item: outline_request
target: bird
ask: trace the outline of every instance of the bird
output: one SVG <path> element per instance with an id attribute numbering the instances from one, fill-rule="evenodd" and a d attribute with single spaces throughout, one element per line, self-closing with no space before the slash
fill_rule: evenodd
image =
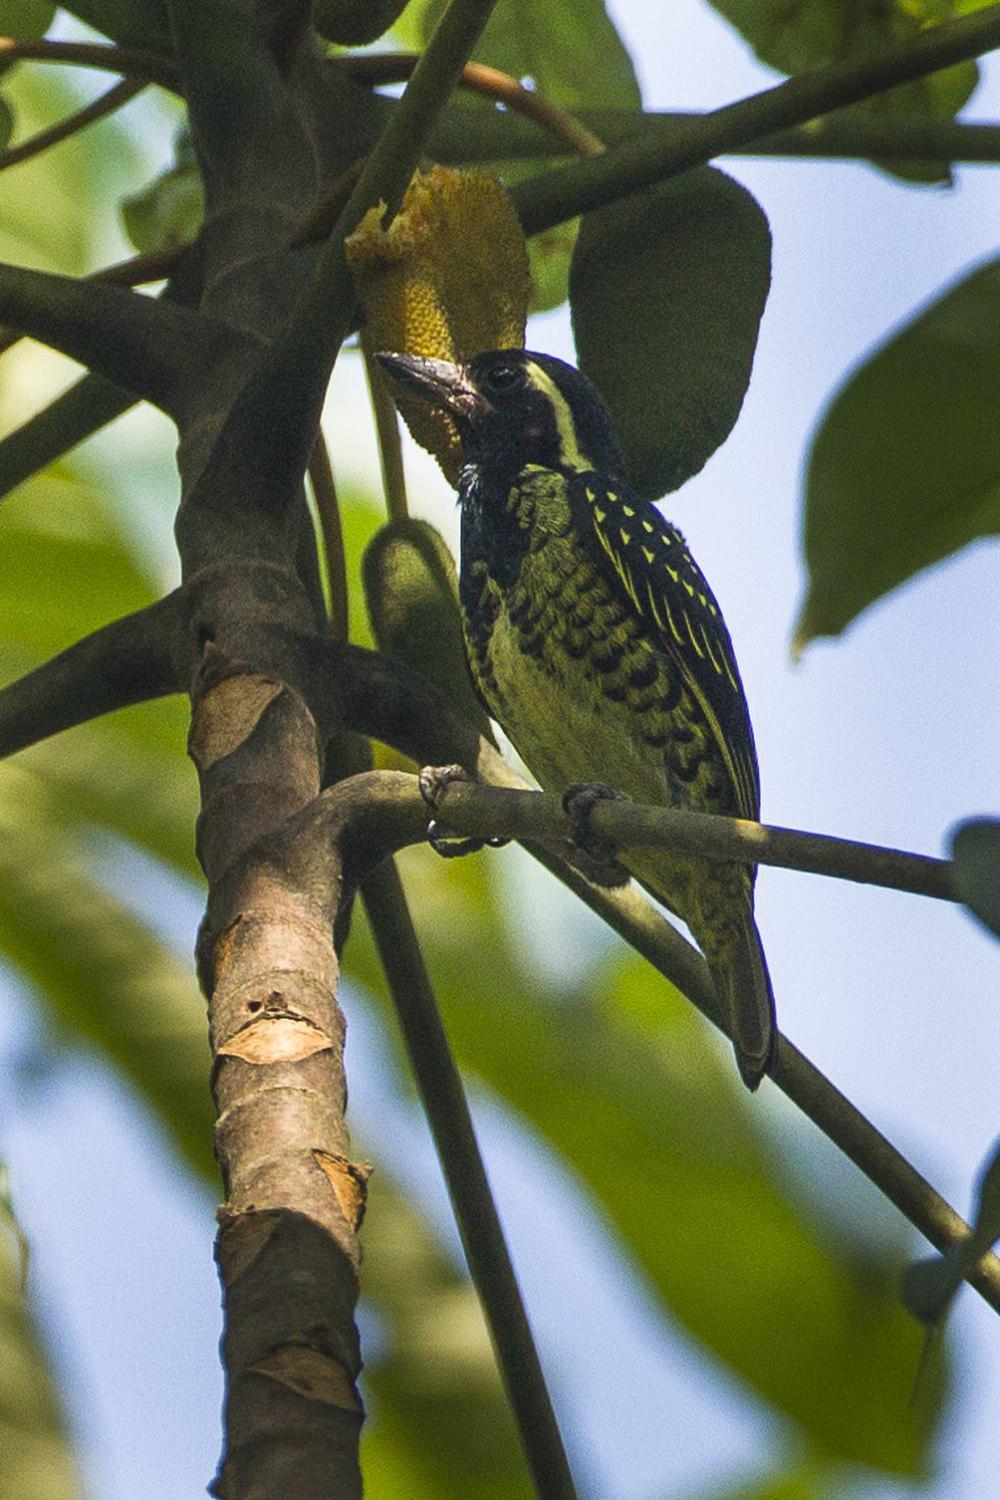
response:
<path id="1" fill-rule="evenodd" d="M 510 348 L 484 352 L 463 363 L 390 352 L 377 355 L 404 407 L 415 398 L 448 415 L 460 440 L 462 464 L 457 485 L 461 516 L 459 592 L 467 659 L 476 691 L 543 789 L 554 791 L 590 784 L 644 803 L 759 820 L 759 764 L 745 695 L 722 611 L 680 532 L 629 485 L 608 409 L 594 384 L 577 368 L 550 355 Z M 754 914 L 755 866 L 715 863 L 648 848 L 618 851 L 617 858 L 652 896 L 685 922 L 706 957 L 743 1081 L 755 1090 L 773 1060 L 777 1038 L 774 995 Z"/>

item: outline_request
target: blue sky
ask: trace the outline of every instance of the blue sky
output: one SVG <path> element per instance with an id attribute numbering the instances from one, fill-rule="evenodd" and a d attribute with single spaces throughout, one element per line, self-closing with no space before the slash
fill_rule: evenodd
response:
<path id="1" fill-rule="evenodd" d="M 996 168 L 959 168 L 954 191 L 908 189 L 863 166 L 743 160 L 726 163 L 766 207 L 775 239 L 774 281 L 749 396 L 734 435 L 697 478 L 662 508 L 683 528 L 728 617 L 753 711 L 768 820 L 938 853 L 957 818 L 998 808 L 1000 600 L 996 543 L 977 547 L 924 575 L 867 613 L 839 642 L 815 644 L 793 668 L 787 647 L 804 582 L 798 544 L 802 465 L 809 434 L 827 397 L 855 360 L 918 304 L 996 246 L 1000 201 Z M 220 1393 L 218 1293 L 211 1258 L 212 1202 L 177 1166 L 133 1099 L 95 1064 L 74 1056 L 1 1093 L 4 1151 L 11 1163 L 19 1211 L 35 1247 L 34 1278 L 95 1500 L 166 1500 L 200 1493 L 215 1463 Z M 784 1029 L 961 1209 L 997 1129 L 996 1080 L 1000 1072 L 996 946 L 957 908 L 777 871 L 762 871 L 757 905 Z M 607 1233 L 575 1187 L 497 1104 L 479 1100 L 481 1131 L 540 1341 L 559 1372 L 553 1384 L 561 1415 L 594 1495 L 619 1500 L 688 1495 L 770 1463 L 779 1434 L 769 1417 L 679 1335 L 667 1337 L 618 1257 L 607 1279 Z M 648 107 L 704 109 L 759 88 L 773 78 L 701 0 L 648 0 L 619 0 L 610 6 L 637 58 Z M 949 1500 L 983 1500 L 1000 1472 L 1000 1326 L 968 1292 L 953 1319 L 961 1354 L 960 1389 L 933 1493 Z M 446 1205 L 424 1129 L 411 1104 L 395 1087 L 377 1022 L 348 995 L 353 1126 L 375 1156 L 391 1143 L 446 1227 Z M 363 416 L 355 359 L 338 364 L 328 430 L 348 475 L 372 484 L 377 465 Z M 557 953 L 603 940 L 590 918 L 510 857 L 519 874 L 519 911 L 544 910 L 544 928 L 532 938 Z M 123 891 L 151 881 L 150 908 L 182 948 L 192 943 L 199 898 L 146 870 L 117 867 Z M 100 443 L 109 456 L 141 434 L 164 477 L 163 526 L 149 530 L 154 556 L 169 557 L 170 431 L 142 413 Z M 0 985 L 1 1057 L 13 1062 L 32 1056 L 40 1041 L 30 999 L 12 984 Z M 429 459 L 411 456 L 413 507 L 454 535 L 454 501 Z M 831 1212 L 848 1216 L 860 1190 L 854 1170 L 827 1147 L 792 1168 L 824 1174 Z M 535 321 L 528 343 L 572 358 L 568 318 L 564 310 Z M 1000 70 L 993 61 L 967 115 L 1000 119 Z M 780 1139 L 788 1109 L 767 1084 L 759 1099 Z M 663 1411 L 672 1415 L 669 1452 L 660 1444 Z M 943 683 L 952 709 L 947 719 L 939 705 Z M 884 1484 L 865 1494 L 908 1493 Z"/>

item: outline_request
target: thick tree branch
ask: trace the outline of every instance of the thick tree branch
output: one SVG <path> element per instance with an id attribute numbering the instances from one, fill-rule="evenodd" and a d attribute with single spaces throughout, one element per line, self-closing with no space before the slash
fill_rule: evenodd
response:
<path id="1" fill-rule="evenodd" d="M 143 296 L 126 288 L 0 264 L 0 320 L 84 364 L 95 373 L 152 402 L 173 417 L 182 421 L 192 396 L 203 389 L 213 369 L 223 357 L 241 353 L 245 342 L 232 330 L 171 301 Z"/>
<path id="2" fill-rule="evenodd" d="M 459 1072 L 453 1058 L 395 863 L 390 859 L 372 872 L 361 889 L 378 952 L 449 1191 L 471 1275 L 488 1322 L 508 1396 L 539 1496 L 573 1500 L 576 1490 L 481 1155 Z"/>
<path id="3" fill-rule="evenodd" d="M 66 729 L 126 706 L 184 690 L 185 684 L 177 669 L 174 650 L 182 617 L 182 599 L 177 592 L 154 604 L 100 629 L 0 691 L 0 757 L 4 757 Z"/>
<path id="4" fill-rule="evenodd" d="M 628 141 L 602 154 L 532 177 L 511 191 L 527 233 L 533 233 L 701 164 L 740 146 L 792 127 L 1000 46 L 1000 5 L 995 4 L 968 16 L 929 27 L 913 42 L 846 63 L 835 64 L 788 80 L 774 87 L 694 119 L 664 139 L 647 138 Z"/>

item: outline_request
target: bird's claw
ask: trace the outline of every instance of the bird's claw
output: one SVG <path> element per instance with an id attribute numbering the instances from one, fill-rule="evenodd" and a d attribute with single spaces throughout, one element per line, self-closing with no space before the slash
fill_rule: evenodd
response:
<path id="1" fill-rule="evenodd" d="M 428 825 L 426 839 L 434 851 L 443 858 L 454 858 L 477 852 L 484 847 L 499 848 L 510 841 L 503 837 L 491 837 L 484 840 L 477 837 L 456 837 L 449 834 L 445 825 L 434 817 Z M 461 765 L 451 764 L 441 767 L 424 767 L 419 773 L 418 784 L 421 795 L 431 810 L 436 812 L 438 801 L 448 785 L 457 782 L 472 782 L 473 778 Z"/>
<path id="2" fill-rule="evenodd" d="M 569 785 L 563 792 L 562 806 L 571 823 L 571 844 L 576 852 L 584 856 L 587 868 L 583 871 L 603 885 L 618 886 L 628 882 L 628 873 L 616 860 L 616 850 L 611 840 L 595 833 L 590 824 L 590 817 L 595 803 L 605 800 L 630 800 L 626 795 L 605 784 L 580 782 Z"/>

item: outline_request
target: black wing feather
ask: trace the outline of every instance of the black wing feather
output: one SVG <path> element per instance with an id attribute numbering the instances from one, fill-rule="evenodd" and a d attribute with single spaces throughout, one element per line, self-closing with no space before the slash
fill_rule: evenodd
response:
<path id="1" fill-rule="evenodd" d="M 651 504 L 621 483 L 612 483 L 595 472 L 575 475 L 569 493 L 582 537 L 590 536 L 654 639 L 679 670 L 705 712 L 730 775 L 739 815 L 756 821 L 759 815 L 760 799 L 758 763 L 746 700 L 728 631 L 715 598 L 682 537 Z"/>

